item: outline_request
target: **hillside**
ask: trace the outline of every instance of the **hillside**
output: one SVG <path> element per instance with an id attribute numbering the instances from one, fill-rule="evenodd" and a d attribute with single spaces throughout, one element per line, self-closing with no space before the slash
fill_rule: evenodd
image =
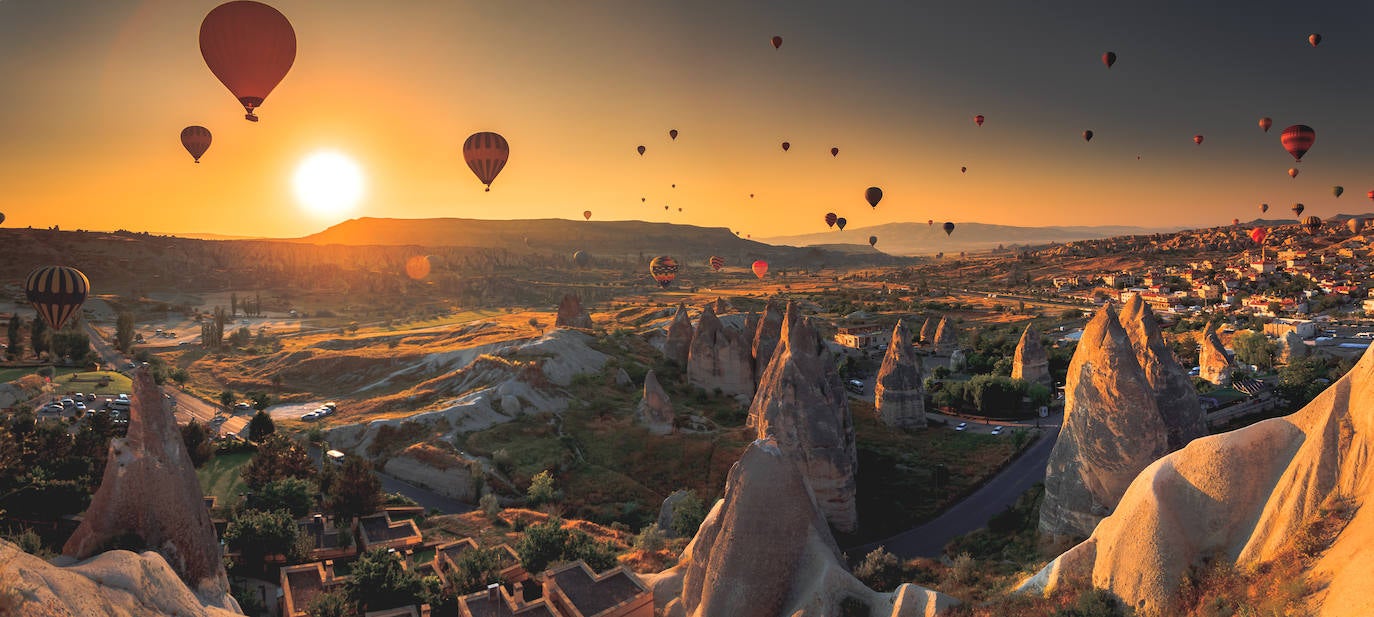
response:
<path id="1" fill-rule="evenodd" d="M 932 224 L 913 222 L 895 223 L 859 228 L 850 227 L 843 231 L 836 230 L 800 235 L 763 238 L 762 241 L 777 245 L 808 246 L 827 244 L 846 244 L 867 245 L 869 236 L 876 235 L 879 239 L 877 247 L 885 252 L 896 255 L 927 255 L 942 252 L 975 251 L 995 249 L 1000 245 L 1036 245 L 1116 236 L 1150 234 L 1174 231 L 1178 228 L 1148 228 L 1128 226 L 1072 226 L 1024 227 L 977 223 L 957 223 L 954 233 L 946 236 L 939 221 Z"/>

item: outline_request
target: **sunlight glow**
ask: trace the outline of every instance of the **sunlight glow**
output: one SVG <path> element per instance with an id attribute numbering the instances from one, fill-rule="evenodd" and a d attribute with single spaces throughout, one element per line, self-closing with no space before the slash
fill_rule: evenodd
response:
<path id="1" fill-rule="evenodd" d="M 336 151 L 319 151 L 308 156 L 299 164 L 293 178 L 293 187 L 297 200 L 311 213 L 319 215 L 340 215 L 352 210 L 362 198 L 364 190 L 364 177 L 361 167 L 349 157 Z"/>

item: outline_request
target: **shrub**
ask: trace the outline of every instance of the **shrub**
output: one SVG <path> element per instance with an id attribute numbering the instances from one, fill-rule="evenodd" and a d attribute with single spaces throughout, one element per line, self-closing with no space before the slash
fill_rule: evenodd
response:
<path id="1" fill-rule="evenodd" d="M 533 477 L 527 493 L 527 498 L 530 505 L 535 506 L 546 503 L 552 502 L 557 500 L 557 493 L 554 486 L 554 479 L 549 471 L 545 470 L 538 473 Z"/>
<path id="2" fill-rule="evenodd" d="M 965 552 L 960 554 L 954 559 L 951 572 L 952 576 L 955 581 L 963 584 L 971 583 L 977 567 L 977 563 L 969 553 Z"/>
<path id="3" fill-rule="evenodd" d="M 867 555 L 864 559 L 854 570 L 854 576 L 875 591 L 886 592 L 895 590 L 902 582 L 902 567 L 897 557 L 886 551 L 884 547 L 879 547 Z"/>
<path id="4" fill-rule="evenodd" d="M 640 533 L 636 535 L 633 541 L 633 545 L 635 549 L 648 552 L 655 552 L 662 549 L 665 544 L 665 538 L 663 533 L 656 524 L 651 523 L 643 528 Z"/>
<path id="5" fill-rule="evenodd" d="M 676 535 L 683 537 L 693 537 L 704 519 L 707 512 L 701 499 L 694 492 L 689 490 L 681 500 L 675 506 L 670 523 L 670 527 Z"/>
<path id="6" fill-rule="evenodd" d="M 515 549 L 525 570 L 534 573 L 543 572 L 548 565 L 562 556 L 569 536 L 568 530 L 564 529 L 561 520 L 556 517 L 550 517 L 546 522 L 526 528 L 522 537 L 516 544 Z"/>

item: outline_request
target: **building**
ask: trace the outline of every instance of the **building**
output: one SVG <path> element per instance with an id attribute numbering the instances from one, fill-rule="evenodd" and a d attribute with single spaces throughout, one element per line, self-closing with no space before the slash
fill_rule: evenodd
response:
<path id="1" fill-rule="evenodd" d="M 1267 274 L 1275 272 L 1277 269 L 1277 264 L 1275 261 L 1267 259 L 1253 260 L 1250 265 L 1253 270 L 1261 274 Z"/>
<path id="2" fill-rule="evenodd" d="M 423 604 L 418 607 L 412 606 L 407 607 L 365 612 L 363 617 L 430 617 L 431 613 L 431 607 L 427 604 Z"/>
<path id="3" fill-rule="evenodd" d="M 500 584 L 492 583 L 485 590 L 458 598 L 458 617 L 568 617 L 546 603 L 544 597 L 526 602 L 522 583 L 514 583 L 514 592 L 508 591 Z"/>
<path id="4" fill-rule="evenodd" d="M 544 600 L 565 617 L 654 617 L 653 595 L 637 576 L 622 566 L 614 568 L 599 575 L 594 573 L 582 560 L 545 572 L 543 579 Z"/>
<path id="5" fill-rule="evenodd" d="M 360 550 L 369 550 L 380 548 L 391 548 L 399 550 L 419 545 L 423 542 L 420 531 L 412 520 L 392 521 L 388 511 L 359 518 L 357 538 Z"/>
<path id="6" fill-rule="evenodd" d="M 857 349 L 865 349 L 878 344 L 883 333 L 886 329 L 882 326 L 877 324 L 863 324 L 859 325 L 839 327 L 834 337 L 834 341 L 842 346 Z"/>
<path id="7" fill-rule="evenodd" d="M 298 521 L 297 525 L 301 536 L 312 539 L 313 547 L 309 559 L 320 561 L 338 559 L 352 556 L 357 554 L 357 543 L 350 541 L 345 543 L 349 538 L 344 534 L 342 529 L 336 527 L 324 516 L 317 514 L 312 517 Z"/>
<path id="8" fill-rule="evenodd" d="M 1364 312 L 1368 315 L 1374 316 L 1374 298 L 1369 298 L 1364 300 L 1362 304 Z"/>
<path id="9" fill-rule="evenodd" d="M 280 571 L 280 592 L 278 596 L 278 606 L 281 617 L 307 617 L 306 608 L 314 597 L 342 586 L 348 577 L 335 577 L 333 561 L 327 561 L 282 567 Z"/>
<path id="10" fill-rule="evenodd" d="M 1316 323 L 1310 320 L 1280 318 L 1264 325 L 1264 334 L 1282 340 L 1290 331 L 1294 331 L 1303 339 L 1315 338 L 1317 330 Z"/>

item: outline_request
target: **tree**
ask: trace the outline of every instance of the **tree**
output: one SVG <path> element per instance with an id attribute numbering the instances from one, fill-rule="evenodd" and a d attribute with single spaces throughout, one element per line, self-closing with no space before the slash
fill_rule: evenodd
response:
<path id="1" fill-rule="evenodd" d="M 269 481 L 254 493 L 250 506 L 255 509 L 270 511 L 284 510 L 290 513 L 293 518 L 301 518 L 310 513 L 314 505 L 317 489 L 314 483 L 306 479 L 295 477 L 285 477 Z"/>
<path id="2" fill-rule="evenodd" d="M 250 442 L 261 442 L 275 432 L 275 425 L 270 415 L 264 411 L 258 410 L 248 424 Z"/>
<path id="3" fill-rule="evenodd" d="M 119 350 L 125 353 L 128 353 L 133 343 L 135 331 L 135 323 L 133 313 L 128 311 L 122 311 L 117 315 L 116 334 L 116 345 Z"/>
<path id="4" fill-rule="evenodd" d="M 1235 352 L 1236 359 L 1241 363 L 1254 365 L 1262 369 L 1272 368 L 1276 352 L 1276 345 L 1270 342 L 1266 336 L 1259 332 L 1250 331 L 1237 334 L 1232 338 L 1232 346 Z"/>
<path id="5" fill-rule="evenodd" d="M 895 590 L 902 582 L 903 573 L 900 562 L 896 556 L 886 551 L 884 547 L 880 547 L 867 554 L 864 559 L 854 570 L 854 576 L 873 590 L 881 592 L 887 592 Z"/>
<path id="6" fill-rule="evenodd" d="M 30 323 L 30 346 L 33 350 L 36 357 L 49 350 L 49 343 L 48 330 L 45 322 L 41 319 L 35 318 Z"/>
<path id="7" fill-rule="evenodd" d="M 379 508 L 382 500 L 380 479 L 373 473 L 371 465 L 366 459 L 358 456 L 348 456 L 334 482 L 327 500 L 327 507 L 334 516 L 336 521 L 348 521 L 355 517 L 373 513 Z"/>
<path id="8" fill-rule="evenodd" d="M 603 572 L 618 565 L 617 552 L 609 542 L 598 541 L 586 532 L 579 530 L 572 530 L 569 534 L 562 556 L 563 560 L 568 561 L 582 560 L 595 572 Z"/>
<path id="9" fill-rule="evenodd" d="M 317 472 L 316 466 L 304 448 L 282 435 L 270 435 L 257 444 L 257 452 L 241 472 L 244 480 L 249 489 L 256 491 L 274 480 L 289 477 L 313 479 Z"/>
<path id="10" fill-rule="evenodd" d="M 538 473 L 533 477 L 527 493 L 527 500 L 531 506 L 535 506 L 545 503 L 551 502 L 556 500 L 557 495 L 554 485 L 554 479 L 549 471 L 545 470 Z"/>
<path id="11" fill-rule="evenodd" d="M 198 421 L 193 418 L 190 423 L 181 427 L 181 434 L 186 448 L 194 467 L 199 468 L 213 456 L 214 450 L 204 426 Z"/>
<path id="12" fill-rule="evenodd" d="M 311 617 L 351 617 L 357 613 L 346 592 L 341 590 L 335 590 L 315 595 L 306 605 L 305 612 Z"/>
<path id="13" fill-rule="evenodd" d="M 231 407 L 234 403 L 236 397 L 232 390 L 224 390 L 219 395 L 219 400 L 224 407 L 227 408 Z"/>
<path id="14" fill-rule="evenodd" d="M 674 508 L 670 523 L 670 527 L 678 537 L 691 537 L 695 535 L 706 515 L 705 504 L 692 490 L 688 490 L 678 502 Z"/>
<path id="15" fill-rule="evenodd" d="M 483 494 L 479 501 L 479 507 L 487 518 L 493 522 L 497 521 L 502 509 L 496 496 L 491 491 Z"/>
<path id="16" fill-rule="evenodd" d="M 17 359 L 23 356 L 23 343 L 21 331 L 22 326 L 22 322 L 17 313 L 13 314 L 8 322 L 7 333 L 7 343 L 8 341 L 7 355 L 12 359 Z"/>
<path id="17" fill-rule="evenodd" d="M 489 584 L 502 582 L 500 554 L 493 548 L 479 548 L 463 552 L 454 563 L 454 571 L 450 576 L 452 584 L 457 595 L 465 595 L 484 590 Z"/>
<path id="18" fill-rule="evenodd" d="M 239 551 L 242 557 L 242 562 L 256 567 L 261 565 L 268 554 L 288 553 L 287 547 L 295 546 L 299 536 L 299 530 L 295 521 L 286 510 L 265 511 L 250 509 L 242 512 L 229 524 L 224 534 L 224 540 L 230 547 Z"/>
<path id="19" fill-rule="evenodd" d="M 529 572 L 543 572 L 549 564 L 562 556 L 570 533 L 563 527 L 561 519 L 551 516 L 546 522 L 527 527 L 524 534 L 516 544 L 515 549 L 525 570 Z"/>
<path id="20" fill-rule="evenodd" d="M 261 412 L 271 405 L 272 400 L 269 394 L 261 392 L 257 392 L 249 394 L 253 408 Z"/>
<path id="21" fill-rule="evenodd" d="M 403 607 L 420 603 L 425 592 L 425 586 L 419 575 L 402 567 L 400 557 L 378 548 L 362 554 L 353 565 L 346 588 L 349 598 L 364 611 Z"/>

